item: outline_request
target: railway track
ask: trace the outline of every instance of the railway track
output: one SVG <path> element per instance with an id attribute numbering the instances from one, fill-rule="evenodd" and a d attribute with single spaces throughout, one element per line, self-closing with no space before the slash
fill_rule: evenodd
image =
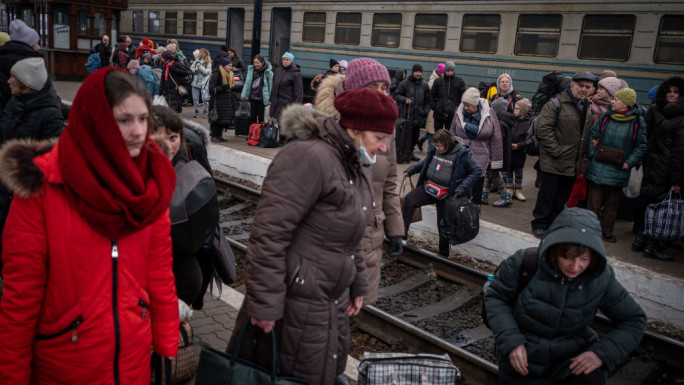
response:
<path id="1" fill-rule="evenodd" d="M 481 306 L 481 289 L 486 279 L 488 272 L 442 258 L 431 252 L 407 245 L 400 256 L 383 260 L 381 285 L 378 302 L 373 305 L 366 305 L 356 319 L 358 327 L 365 332 L 393 346 L 398 344 L 411 352 L 447 353 L 461 370 L 469 384 L 498 384 L 493 336 L 479 318 L 479 310 Z M 229 241 L 237 255 L 243 258 L 245 254 L 249 228 L 260 192 L 231 181 L 216 178 L 218 191 L 227 192 L 234 198 L 234 203 L 221 212 L 222 227 L 227 228 Z M 652 371 L 667 366 L 678 369 L 684 361 L 684 343 L 648 330 L 635 355 L 646 355 L 659 365 L 647 365 L 645 370 L 640 360 L 632 359 L 625 364 L 628 372 L 641 371 L 640 376 L 647 376 Z M 598 314 L 592 326 L 600 335 L 610 330 L 611 324 L 607 318 Z M 640 365 L 641 369 L 631 370 L 628 365 Z M 230 234 L 236 228 L 246 232 Z M 609 380 L 609 384 L 622 382 Z M 232 219 L 236 214 L 239 219 Z"/>

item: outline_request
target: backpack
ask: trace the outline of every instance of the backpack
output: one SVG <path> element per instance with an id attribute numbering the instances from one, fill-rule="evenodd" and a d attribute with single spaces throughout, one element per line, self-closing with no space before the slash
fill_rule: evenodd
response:
<path id="1" fill-rule="evenodd" d="M 85 65 L 85 66 L 90 74 L 91 73 L 101 68 L 101 60 L 99 54 L 95 53 L 94 53 L 89 56 Z"/>
<path id="2" fill-rule="evenodd" d="M 523 254 L 522 263 L 520 269 L 520 275 L 516 292 L 516 298 L 531 280 L 537 271 L 538 263 L 538 256 L 539 258 L 537 248 L 527 248 L 523 250 Z M 491 329 L 487 317 L 487 315 L 484 303 L 484 289 L 483 291 L 483 299 L 481 309 L 481 318 L 486 326 Z M 495 269 L 494 276 L 498 272 L 501 264 Z M 485 284 L 485 290 L 488 285 L 489 284 Z"/>
<path id="3" fill-rule="evenodd" d="M 531 100 L 532 106 L 532 111 L 533 115 L 538 116 L 546 103 L 569 86 L 566 79 L 561 72 L 554 71 L 542 77 L 542 82 L 538 85 L 537 90 Z"/>
<path id="4" fill-rule="evenodd" d="M 209 89 L 209 81 L 211 77 L 212 76 L 205 76 L 202 83 L 201 92 L 202 100 L 206 102 L 210 101 L 211 99 L 211 93 Z"/>
<path id="5" fill-rule="evenodd" d="M 539 116 L 537 115 L 531 120 L 527 131 L 525 143 L 525 151 L 527 155 L 534 156 L 538 156 L 540 148 L 539 143 L 537 136 L 538 124 Z M 559 99 L 554 96 L 551 100 L 556 108 L 556 116 L 559 113 L 561 108 Z"/>
<path id="6" fill-rule="evenodd" d="M 260 140 L 262 127 L 266 124 L 263 123 L 255 123 L 250 125 L 249 129 L 248 140 L 248 145 L 257 146 L 261 145 L 260 144 Z"/>
<path id="7" fill-rule="evenodd" d="M 486 83 L 488 82 L 481 81 L 477 87 L 477 88 L 480 93 L 480 97 L 483 98 L 487 99 L 490 89 L 490 88 L 494 87 L 496 91 L 496 82 L 492 82 Z"/>
<path id="8" fill-rule="evenodd" d="M 177 176 L 176 184 L 169 208 L 169 213 L 171 221 L 171 233 L 174 252 L 186 256 L 190 256 L 199 250 L 215 229 L 219 219 L 219 213 L 216 187 L 212 176 L 198 161 L 192 160 L 188 162 L 180 161 L 174 166 Z"/>
<path id="9" fill-rule="evenodd" d="M 455 196 L 444 200 L 444 214 L 442 219 L 439 223 L 439 233 L 448 240 L 450 244 L 455 245 L 467 242 L 475 238 L 479 231 L 479 227 L 480 205 L 472 203 L 466 196 L 456 197 Z"/>
<path id="10" fill-rule="evenodd" d="M 259 141 L 259 148 L 273 148 L 278 147 L 278 128 L 270 121 L 264 125 L 261 129 Z"/>

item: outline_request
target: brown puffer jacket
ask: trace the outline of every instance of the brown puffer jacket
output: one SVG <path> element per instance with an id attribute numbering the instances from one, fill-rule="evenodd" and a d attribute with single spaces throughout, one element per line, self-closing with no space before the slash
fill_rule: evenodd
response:
<path id="1" fill-rule="evenodd" d="M 394 135 L 388 140 L 387 152 L 377 154 L 376 163 L 370 166 L 372 188 L 373 192 L 373 211 L 366 226 L 362 242 L 369 283 L 369 293 L 364 299 L 364 304 L 371 304 L 376 301 L 380 279 L 380 263 L 384 253 L 383 246 L 384 236 L 391 237 L 400 237 L 404 235 L 403 223 L 397 188 L 397 178 L 396 153 Z M 337 94 L 344 91 L 343 84 L 346 75 L 340 74 L 327 77 L 319 84 L 314 102 L 315 108 L 327 115 L 339 117 L 339 113 L 334 106 L 334 99 Z"/>
<path id="2" fill-rule="evenodd" d="M 263 192 L 252 227 L 247 253 L 246 282 L 247 291 L 228 349 L 231 353 L 241 326 L 249 317 L 260 320 L 276 320 L 280 374 L 305 379 L 314 384 L 333 384 L 336 376 L 344 371 L 349 349 L 349 324 L 347 309 L 349 299 L 367 295 L 368 287 L 365 264 L 360 244 L 372 205 L 368 169 L 360 165 L 356 146 L 336 119 L 296 104 L 284 110 L 279 127 L 288 138 L 288 142 L 272 161 L 263 184 Z M 250 334 L 241 345 L 241 357 L 249 358 L 265 367 L 270 367 L 271 340 L 259 330 L 250 329 Z"/>

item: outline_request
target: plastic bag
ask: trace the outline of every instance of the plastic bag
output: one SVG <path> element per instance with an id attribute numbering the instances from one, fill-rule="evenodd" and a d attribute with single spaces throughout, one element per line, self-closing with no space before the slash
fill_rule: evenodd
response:
<path id="1" fill-rule="evenodd" d="M 623 193 L 629 198 L 635 198 L 639 196 L 640 192 L 641 185 L 643 177 L 643 167 L 634 167 L 631 169 L 629 181 L 627 186 L 623 188 Z"/>
<path id="2" fill-rule="evenodd" d="M 168 107 L 168 104 L 164 96 L 160 95 L 155 95 L 153 99 L 153 105 L 158 105 Z"/>

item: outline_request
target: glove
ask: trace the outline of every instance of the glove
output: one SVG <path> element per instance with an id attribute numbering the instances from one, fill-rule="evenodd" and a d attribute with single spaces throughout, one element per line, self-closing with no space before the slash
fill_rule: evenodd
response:
<path id="1" fill-rule="evenodd" d="M 397 256 L 403 253 L 403 248 L 402 239 L 399 237 L 392 237 L 394 238 L 390 238 L 390 243 L 388 249 L 388 254 L 391 256 Z"/>

